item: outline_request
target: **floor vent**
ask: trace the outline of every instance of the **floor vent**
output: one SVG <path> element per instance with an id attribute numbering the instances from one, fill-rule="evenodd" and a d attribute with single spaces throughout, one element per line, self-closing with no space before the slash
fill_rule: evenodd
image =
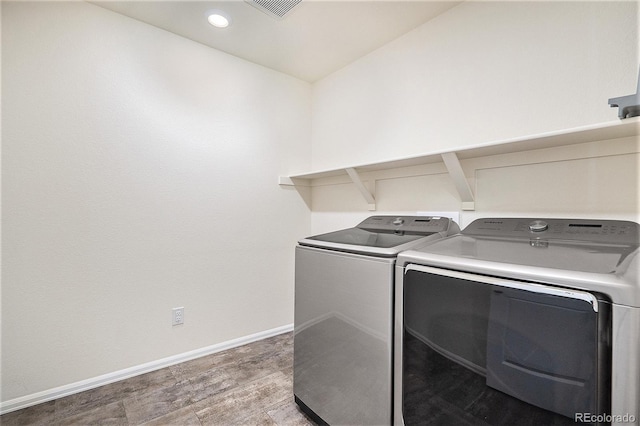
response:
<path id="1" fill-rule="evenodd" d="M 275 18 L 280 20 L 284 18 L 293 8 L 299 4 L 303 0 L 245 0 L 245 1 L 258 9 Z"/>

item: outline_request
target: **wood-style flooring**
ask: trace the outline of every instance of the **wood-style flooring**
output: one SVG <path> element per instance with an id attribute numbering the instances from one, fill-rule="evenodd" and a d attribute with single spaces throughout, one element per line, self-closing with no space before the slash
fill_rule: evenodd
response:
<path id="1" fill-rule="evenodd" d="M 293 399 L 293 332 L 276 336 L 121 381 L 0 416 L 1 426 L 26 425 L 185 425 L 311 425 L 315 424 L 299 410 Z"/>

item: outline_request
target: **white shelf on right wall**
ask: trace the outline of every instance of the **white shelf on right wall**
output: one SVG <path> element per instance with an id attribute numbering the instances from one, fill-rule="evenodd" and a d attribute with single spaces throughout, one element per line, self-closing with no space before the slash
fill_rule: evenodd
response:
<path id="1" fill-rule="evenodd" d="M 393 159 L 372 163 L 357 165 L 347 165 L 336 168 L 309 172 L 287 176 L 280 176 L 279 181 L 280 185 L 311 186 L 314 180 L 333 176 L 348 175 L 369 205 L 369 210 L 375 210 L 375 194 L 370 192 L 362 183 L 359 177 L 360 173 L 408 167 L 417 165 L 444 162 L 460 196 L 462 210 L 475 210 L 474 196 L 458 160 L 563 146 L 616 139 L 628 137 L 636 137 L 640 135 L 640 116 L 632 118 L 563 130 L 491 142 L 465 147 L 450 151 L 440 151 Z"/>

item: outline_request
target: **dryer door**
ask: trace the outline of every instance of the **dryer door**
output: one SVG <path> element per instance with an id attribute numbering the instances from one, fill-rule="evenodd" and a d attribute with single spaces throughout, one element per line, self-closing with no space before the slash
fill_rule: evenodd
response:
<path id="1" fill-rule="evenodd" d="M 408 265 L 403 278 L 402 407 L 405 424 L 482 422 L 490 424 L 575 424 L 576 416 L 583 413 L 604 414 L 609 412 L 610 400 L 610 303 L 586 292 L 414 265 Z"/>

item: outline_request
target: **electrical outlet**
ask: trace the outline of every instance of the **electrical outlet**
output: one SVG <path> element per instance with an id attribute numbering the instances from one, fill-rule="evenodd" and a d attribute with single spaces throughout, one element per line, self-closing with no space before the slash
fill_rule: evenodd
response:
<path id="1" fill-rule="evenodd" d="M 180 325 L 184 323 L 184 307 L 178 307 L 172 309 L 172 324 L 173 326 Z"/>

